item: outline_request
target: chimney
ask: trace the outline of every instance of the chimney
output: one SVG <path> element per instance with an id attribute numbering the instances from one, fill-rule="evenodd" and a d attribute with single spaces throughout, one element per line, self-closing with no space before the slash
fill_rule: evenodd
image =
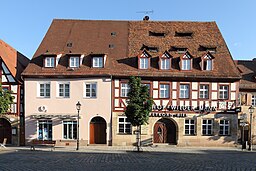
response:
<path id="1" fill-rule="evenodd" d="M 149 20 L 149 16 L 145 16 L 143 19 L 143 21 L 148 21 Z"/>

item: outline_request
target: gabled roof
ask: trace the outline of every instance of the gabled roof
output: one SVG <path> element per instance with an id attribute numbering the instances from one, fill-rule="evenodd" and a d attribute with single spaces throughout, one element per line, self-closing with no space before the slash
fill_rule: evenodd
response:
<path id="1" fill-rule="evenodd" d="M 0 57 L 4 62 L 10 71 L 13 76 L 14 77 L 18 80 L 20 81 L 21 79 L 21 74 L 24 69 L 25 69 L 29 62 L 29 59 L 19 52 L 17 51 L 9 45 L 2 40 L 0 38 Z"/>
<path id="2" fill-rule="evenodd" d="M 240 72 L 242 76 L 242 79 L 240 81 L 240 89 L 251 89 L 255 91 L 256 89 L 256 59 L 252 59 L 254 60 L 236 60 L 235 62 L 237 66 L 237 67 Z"/>
<path id="3" fill-rule="evenodd" d="M 113 21 L 109 20 L 105 21 L 99 20 L 72 20 L 54 19 L 51 25 L 43 40 L 37 50 L 30 64 L 23 73 L 24 77 L 51 76 L 81 76 L 85 77 L 90 76 L 110 75 L 117 76 L 124 76 L 138 75 L 142 77 L 152 77 L 185 78 L 203 78 L 240 79 L 240 74 L 237 69 L 230 54 L 226 44 L 215 22 L 201 22 L 157 21 Z M 167 50 L 172 57 L 172 65 L 179 65 L 180 54 L 175 51 L 169 51 L 171 47 L 186 47 L 193 57 L 195 63 L 207 52 L 198 50 L 201 44 L 210 45 L 217 48 L 217 52 L 214 54 L 215 60 L 215 66 L 213 71 L 207 72 L 203 71 L 198 67 L 192 68 L 191 72 L 180 71 L 178 67 L 173 67 L 172 71 L 167 71 L 159 70 L 158 64 L 158 57 Z M 153 45 L 158 48 L 157 51 L 147 51 L 152 57 L 150 69 L 140 70 L 137 67 L 137 55 L 141 53 L 141 48 L 145 45 Z M 45 69 L 42 65 L 41 54 L 44 54 L 46 51 L 50 53 L 64 53 L 60 60 L 61 65 L 54 69 Z M 85 54 L 83 65 L 78 69 L 71 72 L 67 71 L 67 61 L 65 56 L 71 53 Z M 88 63 L 90 61 L 88 57 L 94 53 L 98 53 L 107 54 L 108 59 L 104 68 L 91 68 Z M 189 32 L 193 32 L 193 36 L 188 38 L 184 37 L 175 36 L 175 32 L 186 32 L 189 28 Z M 149 35 L 150 32 L 159 32 L 164 33 L 164 36 L 159 36 Z"/>

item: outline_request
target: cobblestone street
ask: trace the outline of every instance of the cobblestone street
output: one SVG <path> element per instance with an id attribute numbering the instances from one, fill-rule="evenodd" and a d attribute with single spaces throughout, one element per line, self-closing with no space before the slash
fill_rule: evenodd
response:
<path id="1" fill-rule="evenodd" d="M 171 147 L 165 148 L 161 147 L 153 148 L 149 147 L 143 148 L 143 152 L 138 153 L 132 151 L 134 147 L 108 147 L 83 147 L 78 152 L 73 148 L 58 148 L 54 151 L 52 151 L 48 148 L 40 148 L 35 151 L 30 151 L 29 147 L 18 148 L 10 147 L 6 150 L 0 149 L 0 170 L 48 170 L 94 170 L 92 171 L 99 170 L 147 170 L 256 170 L 256 164 L 255 160 L 256 156 L 256 152 L 241 151 L 240 149 L 232 148 L 180 148 Z"/>

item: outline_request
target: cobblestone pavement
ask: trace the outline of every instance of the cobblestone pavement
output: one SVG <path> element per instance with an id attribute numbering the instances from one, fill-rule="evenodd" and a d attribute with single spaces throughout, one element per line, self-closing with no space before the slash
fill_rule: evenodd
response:
<path id="1" fill-rule="evenodd" d="M 161 171 L 164 170 L 194 170 L 198 171 L 213 170 L 228 170 L 232 171 L 239 170 L 256 170 L 256 151 L 250 152 L 247 150 L 242 151 L 237 148 L 192 148 L 170 147 L 149 147 L 143 148 L 143 152 L 133 152 L 133 147 L 125 147 L 90 146 L 86 147 L 81 147 L 79 151 L 75 151 L 75 147 L 58 147 L 54 152 L 49 148 L 36 148 L 36 151 L 30 151 L 29 147 L 8 147 L 6 150 L 0 149 L 0 170 L 6 171 L 13 170 L 17 171 L 22 170 L 30 171 L 39 170 L 47 171 L 54 170 L 84 170 L 88 171 L 107 170 L 119 170 L 124 171 L 129 170 L 136 171 L 144 170 L 142 171 L 153 170 Z"/>

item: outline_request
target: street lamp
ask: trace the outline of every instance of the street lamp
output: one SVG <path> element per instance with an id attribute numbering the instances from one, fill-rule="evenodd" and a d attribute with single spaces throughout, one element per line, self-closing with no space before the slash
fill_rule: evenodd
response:
<path id="1" fill-rule="evenodd" d="M 253 141 L 252 136 L 252 115 L 254 111 L 254 107 L 252 105 L 247 109 L 249 109 L 250 117 L 250 142 L 249 149 L 247 150 L 252 151 L 252 139 Z"/>
<path id="2" fill-rule="evenodd" d="M 81 105 L 79 101 L 78 101 L 76 105 L 77 113 L 78 111 L 77 120 L 77 146 L 76 150 L 79 150 L 79 112 L 81 108 Z"/>

